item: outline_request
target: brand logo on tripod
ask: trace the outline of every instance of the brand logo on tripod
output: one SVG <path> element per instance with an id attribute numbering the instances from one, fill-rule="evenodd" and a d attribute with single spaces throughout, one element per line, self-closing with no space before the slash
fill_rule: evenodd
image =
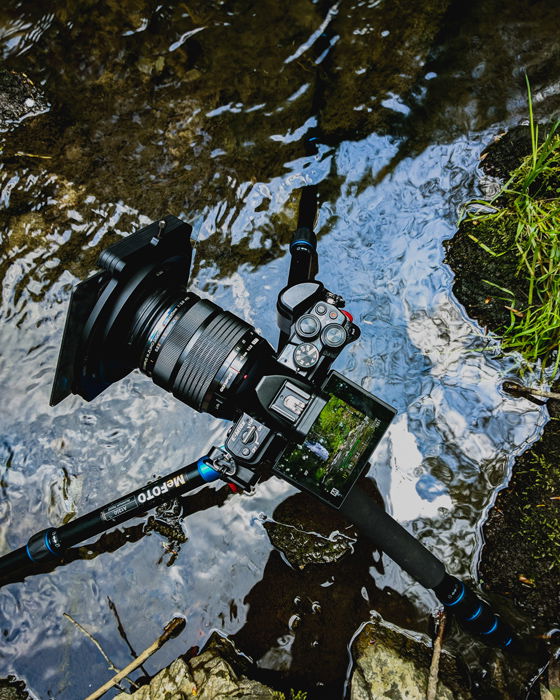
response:
<path id="1" fill-rule="evenodd" d="M 152 486 L 148 488 L 137 496 L 138 502 L 142 504 L 150 501 L 157 497 L 166 494 L 170 490 L 186 484 L 185 478 L 183 474 L 179 475 L 167 480 L 160 485 Z"/>

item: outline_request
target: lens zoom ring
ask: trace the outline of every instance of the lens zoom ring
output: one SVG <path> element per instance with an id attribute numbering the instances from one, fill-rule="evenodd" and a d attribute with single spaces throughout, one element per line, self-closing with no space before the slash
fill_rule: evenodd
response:
<path id="1" fill-rule="evenodd" d="M 217 318 L 212 320 L 201 337 L 184 359 L 183 364 L 175 383 L 174 392 L 178 391 L 180 396 L 188 396 L 190 401 L 198 408 L 206 390 L 214 375 L 227 355 L 228 342 L 232 333 L 235 334 L 238 320 L 226 311 Z"/>
<path id="2" fill-rule="evenodd" d="M 211 302 L 204 300 L 200 300 L 184 312 L 176 322 L 163 343 L 154 367 L 153 376 L 155 381 L 166 389 L 170 390 L 169 382 L 171 381 L 173 373 L 177 371 L 176 367 L 177 361 L 188 343 L 204 321 L 213 313 L 221 311 L 219 307 Z"/>
<path id="3" fill-rule="evenodd" d="M 196 395 L 197 405 L 201 406 L 205 396 L 220 368 L 231 351 L 231 347 L 236 345 L 239 340 L 248 329 L 240 327 L 236 323 L 233 327 L 229 328 L 226 335 L 222 335 L 221 339 L 221 346 L 212 360 L 208 362 L 206 370 L 201 375 L 197 385 L 198 391 Z"/>
<path id="4" fill-rule="evenodd" d="M 182 366 L 177 375 L 173 390 L 174 395 L 186 401 L 198 409 L 216 374 L 236 343 L 250 328 L 249 326 L 228 312 L 223 312 L 220 316 L 212 320 L 182 362 Z"/>

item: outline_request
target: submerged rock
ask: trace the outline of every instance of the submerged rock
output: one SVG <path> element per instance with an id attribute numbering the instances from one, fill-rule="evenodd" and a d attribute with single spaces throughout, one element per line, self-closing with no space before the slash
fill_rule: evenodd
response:
<path id="1" fill-rule="evenodd" d="M 300 493 L 289 498 L 278 506 L 274 513 L 274 519 L 265 522 L 264 526 L 273 545 L 282 552 L 292 567 L 301 569 L 310 564 L 329 564 L 337 561 L 351 550 L 356 540 L 355 528 L 348 529 L 348 524 L 341 516 L 308 495 Z"/>
<path id="2" fill-rule="evenodd" d="M 0 68 L 0 133 L 16 126 L 25 119 L 45 112 L 49 106 L 43 94 L 26 75 Z"/>
<path id="3" fill-rule="evenodd" d="M 23 681 L 19 681 L 13 676 L 7 676 L 9 677 L 0 679 L 0 700 L 33 700 L 26 689 Z"/>

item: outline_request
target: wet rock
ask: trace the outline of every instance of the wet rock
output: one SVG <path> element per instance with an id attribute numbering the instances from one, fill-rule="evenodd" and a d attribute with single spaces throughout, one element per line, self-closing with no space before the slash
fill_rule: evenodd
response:
<path id="1" fill-rule="evenodd" d="M 335 562 L 351 550 L 356 540 L 355 528 L 349 528 L 345 520 L 332 510 L 306 494 L 297 494 L 279 505 L 275 511 L 272 520 L 265 522 L 264 526 L 273 545 L 279 549 L 293 567 L 302 569 L 309 564 L 326 564 Z"/>
<path id="2" fill-rule="evenodd" d="M 350 683 L 350 700 L 425 700 L 432 651 L 421 643 L 386 627 L 375 621 L 365 626 L 354 642 L 352 649 L 355 664 Z M 443 650 L 440 662 L 440 680 L 438 684 L 437 696 L 438 700 L 467 700 L 472 697 L 460 675 L 453 657 Z"/>
<path id="3" fill-rule="evenodd" d="M 0 132 L 8 130 L 15 127 L 25 119 L 45 112 L 48 108 L 48 102 L 42 93 L 26 75 L 0 68 Z"/>
<path id="4" fill-rule="evenodd" d="M 19 681 L 13 676 L 9 676 L 6 678 L 0 679 L 0 700 L 33 700 L 25 688 L 23 681 Z"/>
<path id="5" fill-rule="evenodd" d="M 136 700 L 159 700 L 166 698 L 196 697 L 200 700 L 220 700 L 228 698 L 235 698 L 251 700 L 271 700 L 278 697 L 273 690 L 256 681 L 249 680 L 243 673 L 249 665 L 247 661 L 238 655 L 232 643 L 214 633 L 202 653 L 187 661 L 182 658 L 177 659 L 168 667 L 156 675 L 149 684 L 130 694 L 122 693 L 116 696 L 116 700 L 125 700 L 130 697 Z"/>

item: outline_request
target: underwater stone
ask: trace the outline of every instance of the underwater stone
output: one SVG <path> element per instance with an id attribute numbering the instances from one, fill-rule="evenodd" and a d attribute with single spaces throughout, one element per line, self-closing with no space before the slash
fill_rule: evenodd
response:
<path id="1" fill-rule="evenodd" d="M 26 75 L 0 68 L 0 131 L 6 131 L 18 125 L 22 120 L 45 112 L 50 106 L 41 92 Z"/>

